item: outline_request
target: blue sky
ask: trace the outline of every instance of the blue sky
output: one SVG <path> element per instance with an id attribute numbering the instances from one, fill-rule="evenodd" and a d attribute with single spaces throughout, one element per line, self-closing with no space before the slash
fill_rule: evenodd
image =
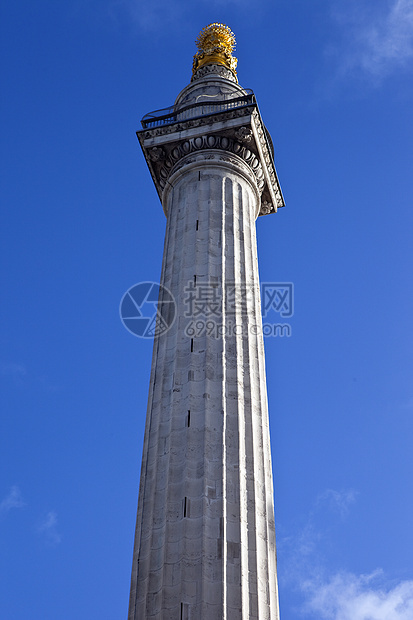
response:
<path id="1" fill-rule="evenodd" d="M 413 616 L 413 494 L 412 270 L 413 0 L 287 0 L 170 2 L 155 0 L 146 4 L 132 0 L 68 0 L 64 2 L 16 0 L 2 7 L 2 280 L 0 378 L 2 412 L 0 434 L 0 618 L 7 620 L 109 620 L 126 617 L 137 497 L 152 344 L 128 334 L 118 318 L 119 301 L 128 288 L 139 281 L 159 281 L 166 221 L 135 135 L 144 113 L 171 105 L 179 91 L 190 81 L 194 41 L 201 28 L 214 20 L 227 23 L 236 34 L 239 82 L 256 93 L 261 113 L 274 141 L 277 168 L 287 207 L 257 222 L 261 281 L 295 283 L 295 306 L 291 337 L 265 339 L 273 454 L 281 613 L 282 620 L 410 620 Z"/>

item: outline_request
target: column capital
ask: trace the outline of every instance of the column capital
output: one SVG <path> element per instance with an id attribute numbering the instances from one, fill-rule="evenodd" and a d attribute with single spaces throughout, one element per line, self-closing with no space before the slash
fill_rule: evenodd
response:
<path id="1" fill-rule="evenodd" d="M 261 192 L 259 182 L 262 187 L 262 168 L 260 170 L 261 174 L 257 174 L 257 169 L 253 169 L 252 163 L 255 163 L 255 156 L 250 157 L 247 163 L 245 159 L 246 155 L 245 151 L 237 154 L 227 149 L 200 149 L 185 155 L 180 159 L 177 162 L 171 170 L 163 191 L 162 202 L 165 215 L 168 215 L 168 197 L 170 190 L 174 188 L 185 174 L 193 172 L 195 169 L 197 175 L 203 171 L 210 173 L 214 170 L 224 176 L 227 176 L 235 174 L 239 180 L 243 179 L 248 182 L 255 196 L 255 218 L 259 215 Z"/>

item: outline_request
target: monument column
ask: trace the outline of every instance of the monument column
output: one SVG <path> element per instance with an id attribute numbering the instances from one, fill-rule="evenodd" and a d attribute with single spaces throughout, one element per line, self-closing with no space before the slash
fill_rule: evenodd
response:
<path id="1" fill-rule="evenodd" d="M 141 475 L 132 575 L 129 620 L 279 620 L 278 604 L 273 496 L 263 340 L 262 336 L 255 217 L 275 211 L 284 204 L 274 167 L 271 140 L 263 125 L 253 93 L 238 86 L 232 52 L 235 40 L 228 26 L 212 24 L 201 31 L 191 84 L 181 92 L 172 108 L 145 116 L 138 136 L 167 217 L 161 284 L 171 292 L 177 304 L 177 318 L 168 330 L 155 336 Z M 170 303 L 163 304 L 161 287 L 159 312 L 167 324 Z"/>

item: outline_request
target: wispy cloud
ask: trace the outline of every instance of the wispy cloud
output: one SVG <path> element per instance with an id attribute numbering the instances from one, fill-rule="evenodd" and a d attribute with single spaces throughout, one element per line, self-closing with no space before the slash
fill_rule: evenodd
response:
<path id="1" fill-rule="evenodd" d="M 327 489 L 327 490 L 319 494 L 316 501 L 316 506 L 320 506 L 326 504 L 343 519 L 348 515 L 350 505 L 354 503 L 358 494 L 354 489 L 339 490 Z"/>
<path id="2" fill-rule="evenodd" d="M 38 531 L 45 539 L 49 544 L 56 545 L 61 542 L 61 536 L 57 530 L 57 515 L 55 511 L 50 511 L 41 522 L 38 527 Z"/>
<path id="3" fill-rule="evenodd" d="M 340 490 L 326 489 L 318 494 L 307 516 L 305 523 L 292 534 L 280 536 L 278 542 L 278 550 L 284 557 L 284 571 L 283 578 L 290 587 L 297 588 L 309 575 L 322 574 L 324 562 L 321 550 L 332 524 L 344 522 L 349 513 L 350 507 L 356 500 L 358 493 L 355 489 L 344 489 Z"/>
<path id="4" fill-rule="evenodd" d="M 6 362 L 2 361 L 0 364 L 0 376 L 6 379 L 11 381 L 16 384 L 21 384 L 26 376 L 27 372 L 24 365 L 13 362 Z"/>
<path id="5" fill-rule="evenodd" d="M 351 1 L 345 3 L 345 10 L 342 3 L 335 2 L 333 15 L 343 34 L 343 48 L 339 51 L 336 47 L 335 51 L 339 58 L 340 75 L 359 73 L 376 81 L 380 81 L 385 77 L 397 70 L 401 69 L 412 68 L 413 54 L 413 0 L 377 0 L 373 3 L 359 0 L 355 2 Z"/>
<path id="6" fill-rule="evenodd" d="M 21 508 L 26 505 L 23 499 L 20 489 L 16 486 L 12 486 L 7 496 L 1 501 L 0 506 L 0 514 L 4 514 L 15 508 Z"/>
<path id="7" fill-rule="evenodd" d="M 0 361 L 0 376 L 5 381 L 12 384 L 16 387 L 34 387 L 43 391 L 52 392 L 60 391 L 60 386 L 55 384 L 45 375 L 38 375 L 30 369 L 28 370 L 24 364 L 7 361 Z"/>
<path id="8" fill-rule="evenodd" d="M 196 17 L 196 11 L 194 14 L 194 5 L 186 0 L 175 0 L 173 3 L 168 0 L 154 0 L 144 3 L 140 0 L 110 0 L 109 5 L 109 12 L 112 17 L 116 21 L 120 13 L 126 13 L 143 31 L 165 35 L 165 30 L 172 27 L 176 28 L 182 26 L 182 22 Z M 250 2 L 247 0 L 198 0 L 198 9 L 209 8 L 214 5 L 219 9 L 226 7 L 232 7 L 236 10 L 244 9 L 250 11 Z M 265 0 L 257 0 L 256 4 L 265 4 Z M 195 31 L 194 38 L 197 34 Z"/>
<path id="9" fill-rule="evenodd" d="M 171 27 L 173 24 L 178 23 L 185 9 L 185 3 L 177 2 L 170 2 L 167 0 L 153 0 L 149 2 L 143 3 L 139 0 L 110 0 L 109 5 L 109 13 L 116 22 L 121 14 L 127 14 L 139 28 L 146 32 L 159 33 L 161 25 L 163 30 L 167 27 Z"/>
<path id="10" fill-rule="evenodd" d="M 325 521 L 334 514 L 342 520 L 348 516 L 352 504 L 356 501 L 357 492 L 351 489 L 339 491 L 328 489 L 318 495 L 303 527 L 286 537 L 280 537 L 279 552 L 280 566 L 284 566 L 280 574 L 281 587 L 293 590 L 296 603 L 294 611 L 296 617 L 305 620 L 411 620 L 413 616 L 413 580 L 389 581 L 381 568 L 367 575 L 359 575 L 341 570 L 337 567 L 332 570 L 327 568 L 327 561 L 321 552 L 329 533 L 318 525 L 319 521 Z"/>
<path id="11" fill-rule="evenodd" d="M 383 571 L 376 571 L 372 574 L 359 576 L 349 573 L 338 573 L 327 579 L 309 579 L 303 582 L 301 586 L 306 598 L 304 605 L 305 612 L 310 613 L 312 617 L 322 620 L 411 620 L 413 616 L 413 581 L 409 580 L 390 585 L 385 583 Z"/>

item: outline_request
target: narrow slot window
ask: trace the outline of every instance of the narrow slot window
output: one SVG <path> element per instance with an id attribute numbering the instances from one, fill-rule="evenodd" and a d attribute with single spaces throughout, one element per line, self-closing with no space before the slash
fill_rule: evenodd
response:
<path id="1" fill-rule="evenodd" d="M 184 502 L 183 515 L 185 519 L 187 515 L 187 497 L 184 498 Z"/>
<path id="2" fill-rule="evenodd" d="M 193 352 L 194 344 L 193 338 L 191 338 L 191 352 Z"/>
<path id="3" fill-rule="evenodd" d="M 196 229 L 198 232 L 199 224 L 199 220 L 196 220 Z"/>
<path id="4" fill-rule="evenodd" d="M 189 429 L 190 425 L 190 410 L 188 410 L 187 417 L 187 426 Z"/>
<path id="5" fill-rule="evenodd" d="M 194 286 L 196 286 L 196 275 L 194 275 Z"/>

